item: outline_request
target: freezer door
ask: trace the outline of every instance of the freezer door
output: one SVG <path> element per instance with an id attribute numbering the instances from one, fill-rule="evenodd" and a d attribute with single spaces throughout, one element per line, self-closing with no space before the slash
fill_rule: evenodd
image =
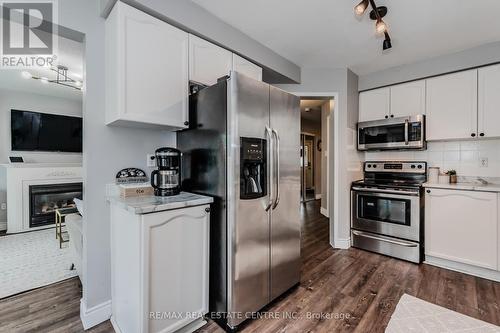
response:
<path id="1" fill-rule="evenodd" d="M 276 186 L 273 192 L 275 204 L 274 203 L 271 215 L 271 299 L 274 299 L 300 281 L 300 219 L 299 215 L 300 203 L 300 101 L 298 97 L 284 92 L 272 86 L 270 92 L 270 124 L 275 134 L 275 147 L 272 151 L 278 151 L 279 156 L 275 156 L 275 162 L 279 161 L 279 166 L 276 167 L 274 177 L 279 180 L 274 182 Z"/>
<path id="2" fill-rule="evenodd" d="M 266 129 L 269 125 L 269 85 L 232 72 L 228 84 L 228 160 L 228 207 L 228 310 L 231 315 L 228 319 L 228 326 L 233 327 L 241 323 L 246 318 L 240 318 L 232 314 L 258 311 L 269 302 L 270 260 L 270 250 L 269 211 L 265 211 L 269 201 L 269 189 L 264 197 L 252 199 L 240 199 L 240 160 L 241 138 L 265 139 L 268 146 L 269 137 L 266 133 Z"/>

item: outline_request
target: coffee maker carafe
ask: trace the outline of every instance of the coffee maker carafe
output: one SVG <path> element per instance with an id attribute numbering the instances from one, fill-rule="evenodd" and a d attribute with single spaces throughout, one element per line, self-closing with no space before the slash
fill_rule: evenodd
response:
<path id="1" fill-rule="evenodd" d="M 170 196 L 179 194 L 181 190 L 180 182 L 181 178 L 180 170 L 181 152 L 174 148 L 158 148 L 155 153 L 155 157 L 158 169 L 153 171 L 151 175 L 151 184 L 154 189 L 154 194 L 157 196 Z"/>

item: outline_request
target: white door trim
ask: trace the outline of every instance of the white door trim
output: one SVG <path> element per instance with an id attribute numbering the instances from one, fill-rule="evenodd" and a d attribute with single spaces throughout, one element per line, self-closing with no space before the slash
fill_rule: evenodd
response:
<path id="1" fill-rule="evenodd" d="M 348 241 L 338 238 L 339 216 L 339 210 L 335 207 L 339 207 L 338 188 L 336 192 L 332 184 L 335 184 L 340 184 L 339 179 L 340 174 L 338 169 L 339 161 L 339 157 L 337 154 L 338 149 L 335 149 L 335 143 L 339 143 L 340 123 L 338 120 L 339 115 L 342 111 L 338 109 L 340 105 L 338 92 L 312 92 L 292 91 L 291 93 L 301 97 L 328 97 L 334 100 L 333 110 L 332 108 L 333 116 L 329 120 L 328 127 L 329 133 L 327 133 L 328 143 L 327 174 L 327 194 L 328 200 L 327 204 L 330 229 L 330 245 L 335 248 L 349 248 Z M 329 162 L 333 155 L 333 169 L 332 171 Z M 333 135 L 330 134 L 333 128 Z M 334 183 L 330 184 L 330 183 L 332 179 Z M 331 176 L 331 172 L 333 172 L 333 177 Z"/>

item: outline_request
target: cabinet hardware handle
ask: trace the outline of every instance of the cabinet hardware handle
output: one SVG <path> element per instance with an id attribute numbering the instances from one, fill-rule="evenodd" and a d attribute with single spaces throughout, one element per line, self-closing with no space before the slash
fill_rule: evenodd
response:
<path id="1" fill-rule="evenodd" d="M 480 136 L 483 137 L 486 135 L 484 133 L 480 133 Z"/>
<path id="2" fill-rule="evenodd" d="M 208 213 L 210 212 L 210 208 L 208 207 L 204 209 L 206 210 L 205 211 Z"/>
<path id="3" fill-rule="evenodd" d="M 188 126 L 189 124 L 188 120 L 187 122 L 186 120 L 184 123 L 185 126 Z"/>
<path id="4" fill-rule="evenodd" d="M 431 193 L 431 190 L 426 190 L 427 193 Z"/>
<path id="5" fill-rule="evenodd" d="M 389 116 L 392 118 L 394 118 L 394 115 L 392 114 Z"/>
<path id="6" fill-rule="evenodd" d="M 387 115 L 385 115 L 386 120 L 388 118 L 390 117 Z"/>
<path id="7" fill-rule="evenodd" d="M 476 133 L 471 133 L 471 137 L 475 137 L 476 135 Z"/>

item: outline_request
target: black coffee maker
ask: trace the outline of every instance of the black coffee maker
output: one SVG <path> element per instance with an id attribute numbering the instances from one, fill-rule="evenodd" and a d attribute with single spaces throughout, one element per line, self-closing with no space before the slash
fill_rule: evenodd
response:
<path id="1" fill-rule="evenodd" d="M 155 157 L 158 169 L 153 171 L 151 175 L 151 184 L 154 189 L 154 194 L 157 196 L 170 196 L 179 194 L 181 191 L 180 180 L 181 182 L 181 167 L 180 163 L 181 159 L 181 152 L 174 148 L 164 147 L 156 150 Z"/>

